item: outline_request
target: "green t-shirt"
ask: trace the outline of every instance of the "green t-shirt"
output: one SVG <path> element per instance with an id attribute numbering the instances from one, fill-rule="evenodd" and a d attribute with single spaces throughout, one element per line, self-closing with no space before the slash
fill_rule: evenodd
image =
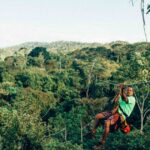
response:
<path id="1" fill-rule="evenodd" d="M 120 96 L 119 100 L 119 104 L 125 114 L 129 115 L 127 116 L 129 117 L 131 113 L 132 112 L 135 105 L 135 98 L 132 96 L 127 97 L 128 99 L 128 103 L 127 103 L 123 100 L 121 96 Z M 120 108 L 118 108 L 118 112 L 123 115 L 124 119 L 126 119 L 126 117 L 122 112 Z"/>

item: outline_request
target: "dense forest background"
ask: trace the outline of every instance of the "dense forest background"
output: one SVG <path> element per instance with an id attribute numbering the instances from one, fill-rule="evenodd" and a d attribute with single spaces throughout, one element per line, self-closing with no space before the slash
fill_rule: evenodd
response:
<path id="1" fill-rule="evenodd" d="M 116 84 L 123 83 L 127 85 L 132 85 L 135 90 L 136 104 L 135 108 L 128 121 L 132 128 L 131 132 L 127 135 L 123 134 L 120 130 L 110 134 L 104 148 L 109 150 L 131 150 L 135 149 L 142 150 L 150 150 L 150 96 L 149 92 L 150 88 L 150 43 L 136 43 L 132 44 L 119 41 L 106 44 L 89 43 L 65 42 L 44 43 L 26 43 L 18 46 L 2 49 L 0 49 L 0 149 L 5 150 L 25 150 L 29 149 L 34 150 L 92 150 L 94 145 L 98 142 L 104 129 L 100 126 L 95 139 L 90 139 L 87 134 L 92 126 L 95 115 L 98 112 L 111 109 L 112 105 L 112 100 L 117 92 Z"/>

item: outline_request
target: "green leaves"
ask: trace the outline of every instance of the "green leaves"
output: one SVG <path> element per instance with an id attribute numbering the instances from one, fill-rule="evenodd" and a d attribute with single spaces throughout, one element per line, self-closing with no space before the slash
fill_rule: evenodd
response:
<path id="1" fill-rule="evenodd" d="M 146 13 L 147 15 L 150 11 L 150 3 L 147 7 L 147 13 Z"/>
<path id="2" fill-rule="evenodd" d="M 0 95 L 1 99 L 0 116 L 0 149 L 60 149 L 69 150 L 92 149 L 93 144 L 97 142 L 102 132 L 98 132 L 96 139 L 91 140 L 84 135 L 89 132 L 89 131 L 92 126 L 92 120 L 98 112 L 103 111 L 107 108 L 111 108 L 110 100 L 111 100 L 115 93 L 115 86 L 111 83 L 119 83 L 125 81 L 126 84 L 141 81 L 149 81 L 150 52 L 149 54 L 150 45 L 146 43 L 140 43 L 132 44 L 117 42 L 107 45 L 107 48 L 103 47 L 99 47 L 79 49 L 68 54 L 64 53 L 59 53 L 51 54 L 44 48 L 39 47 L 34 49 L 27 55 L 17 54 L 14 56 L 6 58 L 3 62 L 0 63 Z M 129 149 L 135 149 L 138 147 L 145 150 L 149 143 L 149 134 L 143 135 L 143 139 L 140 137 L 138 128 L 140 127 L 140 123 L 139 110 L 135 110 L 134 114 L 133 114 L 136 119 L 131 119 L 131 123 L 133 123 L 134 128 L 129 135 L 125 135 L 119 132 L 110 135 L 105 149 L 125 149 L 126 147 Z M 137 96 L 142 99 L 140 95 L 144 97 L 150 88 L 144 84 L 139 84 L 139 86 L 135 87 Z M 149 131 L 149 113 L 147 113 L 145 118 L 144 131 Z M 144 108 L 149 105 L 148 98 L 145 102 Z M 9 97 L 14 96 L 12 101 L 7 101 Z M 9 103 L 12 105 L 7 105 L 4 101 Z"/>
<path id="3" fill-rule="evenodd" d="M 108 150 L 121 150 L 119 149 L 127 150 L 125 149 L 130 150 L 137 149 L 141 150 L 145 150 L 149 149 L 149 143 L 147 143 L 147 136 L 150 135 L 146 133 L 145 135 L 141 136 L 141 135 L 138 130 L 136 130 L 132 131 L 130 134 L 126 135 L 122 134 L 124 133 L 118 132 L 114 133 L 109 136 L 106 145 L 105 143 L 105 148 Z"/>

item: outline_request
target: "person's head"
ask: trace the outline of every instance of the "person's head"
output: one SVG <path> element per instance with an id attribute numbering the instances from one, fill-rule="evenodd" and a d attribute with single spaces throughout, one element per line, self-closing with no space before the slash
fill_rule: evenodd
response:
<path id="1" fill-rule="evenodd" d="M 127 95 L 129 96 L 133 96 L 134 92 L 133 88 L 130 86 L 128 87 L 127 88 Z"/>

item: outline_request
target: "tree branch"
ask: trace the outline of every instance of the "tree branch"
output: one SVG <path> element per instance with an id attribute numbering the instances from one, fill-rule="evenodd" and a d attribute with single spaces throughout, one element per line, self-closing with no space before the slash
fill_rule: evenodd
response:
<path id="1" fill-rule="evenodd" d="M 138 107 L 141 113 L 142 110 L 140 104 L 141 106 L 140 102 L 137 97 L 136 93 L 134 93 Z"/>
<path id="2" fill-rule="evenodd" d="M 142 107 L 144 109 L 145 102 L 149 95 L 150 90 L 148 88 L 147 96 L 146 94 L 145 98 L 143 98 Z"/>
<path id="3" fill-rule="evenodd" d="M 150 107 L 149 109 L 146 109 L 148 110 L 144 112 L 143 120 L 146 116 L 146 114 L 150 111 Z"/>
<path id="4" fill-rule="evenodd" d="M 144 7 L 144 0 L 141 0 L 141 11 L 143 23 L 143 28 L 146 41 L 147 43 L 147 36 L 145 26 L 146 22 L 145 24 L 145 16 L 144 12 L 145 14 Z"/>
<path id="5" fill-rule="evenodd" d="M 86 94 L 87 99 L 89 96 L 89 86 L 91 82 L 91 75 L 93 71 L 94 66 L 96 62 L 96 60 L 95 60 L 92 65 L 89 73 L 88 80 L 88 82 Z"/>

